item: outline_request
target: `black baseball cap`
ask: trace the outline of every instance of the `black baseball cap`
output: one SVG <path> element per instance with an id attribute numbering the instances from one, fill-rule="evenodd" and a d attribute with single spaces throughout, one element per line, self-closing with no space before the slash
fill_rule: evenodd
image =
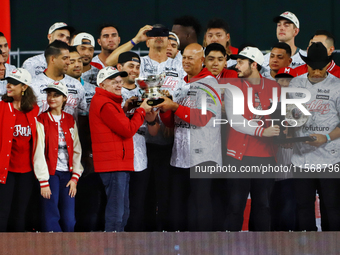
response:
<path id="1" fill-rule="evenodd" d="M 121 64 L 122 64 L 129 61 L 134 61 L 140 63 L 140 59 L 139 55 L 131 51 L 127 51 L 129 52 L 124 52 L 119 55 L 118 59 L 118 63 Z"/>

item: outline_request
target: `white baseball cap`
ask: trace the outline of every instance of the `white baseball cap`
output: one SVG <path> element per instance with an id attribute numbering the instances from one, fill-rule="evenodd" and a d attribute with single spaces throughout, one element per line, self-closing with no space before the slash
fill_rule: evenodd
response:
<path id="1" fill-rule="evenodd" d="M 97 76 L 97 85 L 100 86 L 98 85 L 104 81 L 104 80 L 108 79 L 112 79 L 118 76 L 125 77 L 129 76 L 128 75 L 127 72 L 124 71 L 120 72 L 115 68 L 111 66 L 109 66 L 100 70 Z"/>
<path id="2" fill-rule="evenodd" d="M 94 38 L 91 34 L 85 33 L 79 33 L 74 39 L 73 46 L 76 46 L 84 44 L 88 44 L 94 47 L 95 47 L 95 42 Z M 89 40 L 91 42 L 83 42 L 83 39 Z"/>
<path id="3" fill-rule="evenodd" d="M 299 27 L 299 21 L 295 14 L 291 12 L 287 11 L 285 11 L 285 12 L 278 16 L 273 19 L 274 22 L 276 23 L 283 18 L 288 20 L 292 22 L 298 29 Z"/>
<path id="4" fill-rule="evenodd" d="M 70 34 L 73 32 L 74 32 L 74 28 L 70 26 L 69 27 L 66 23 L 62 22 L 57 22 L 53 24 L 49 29 L 48 34 L 52 34 L 55 31 L 59 29 L 65 29 L 69 30 Z"/>
<path id="5" fill-rule="evenodd" d="M 12 70 L 8 76 L 5 78 L 7 81 L 8 79 L 11 84 L 16 85 L 22 83 L 22 84 L 31 85 L 31 79 L 32 81 L 31 75 L 28 71 L 22 68 L 17 68 L 13 70 Z M 13 81 L 14 80 L 16 81 Z"/>
<path id="6" fill-rule="evenodd" d="M 55 81 L 52 83 L 48 84 L 46 88 L 45 87 L 44 91 L 48 89 L 54 89 L 60 92 L 67 97 L 68 95 L 68 89 L 67 87 L 63 82 L 59 81 Z"/>
<path id="7" fill-rule="evenodd" d="M 178 37 L 175 33 L 171 32 L 169 32 L 169 36 L 172 35 L 173 36 L 175 37 L 175 41 L 177 42 L 179 48 L 180 44 L 180 41 Z M 169 38 L 170 40 L 174 40 L 174 38 L 170 38 L 170 37 Z"/>
<path id="8" fill-rule="evenodd" d="M 233 55 L 235 54 L 230 55 L 230 58 L 235 60 L 239 58 L 243 58 L 242 59 L 246 58 L 252 60 L 257 63 L 257 64 L 262 65 L 264 61 L 264 57 L 262 53 L 258 48 L 254 47 L 245 47 L 242 51 L 237 54 Z"/>

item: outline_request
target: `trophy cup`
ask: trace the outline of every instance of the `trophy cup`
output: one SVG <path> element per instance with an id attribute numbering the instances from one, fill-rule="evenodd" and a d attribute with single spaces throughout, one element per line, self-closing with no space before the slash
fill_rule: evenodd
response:
<path id="1" fill-rule="evenodd" d="M 286 109 L 286 115 L 281 115 L 281 103 L 279 102 L 277 106 L 277 109 L 270 115 L 274 119 L 279 119 L 279 121 L 274 121 L 274 125 L 279 125 L 280 127 L 280 132 L 279 136 L 277 136 L 273 137 L 274 141 L 274 143 L 278 144 L 287 143 L 303 142 L 308 141 L 312 141 L 316 140 L 316 138 L 311 136 L 301 137 L 286 138 L 286 134 L 283 133 L 285 127 L 281 125 L 282 121 L 285 121 L 289 124 L 285 126 L 289 125 L 293 127 L 300 127 L 304 125 L 308 120 L 309 116 L 304 115 L 299 108 L 294 105 L 296 104 L 287 104 Z"/>
<path id="2" fill-rule="evenodd" d="M 136 79 L 136 81 L 139 86 L 145 92 L 141 95 L 143 96 L 136 101 L 135 101 L 134 105 L 139 107 L 142 103 L 144 99 L 148 99 L 147 104 L 151 106 L 155 106 L 163 102 L 165 100 L 159 97 L 164 96 L 160 89 L 162 86 L 164 82 L 165 78 L 165 73 L 160 73 L 162 74 L 153 75 L 149 75 L 146 77 L 140 77 Z"/>

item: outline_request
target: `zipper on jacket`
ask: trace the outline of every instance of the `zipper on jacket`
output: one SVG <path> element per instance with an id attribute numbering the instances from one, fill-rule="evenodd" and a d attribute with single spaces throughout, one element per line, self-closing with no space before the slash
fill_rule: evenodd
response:
<path id="1" fill-rule="evenodd" d="M 124 142 L 123 145 L 123 158 L 122 159 L 126 158 L 125 157 L 125 153 Z"/>

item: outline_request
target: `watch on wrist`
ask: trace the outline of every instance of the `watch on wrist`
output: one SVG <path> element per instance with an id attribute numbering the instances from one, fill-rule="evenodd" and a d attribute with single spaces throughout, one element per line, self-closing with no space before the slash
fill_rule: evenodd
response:
<path id="1" fill-rule="evenodd" d="M 148 122 L 147 120 L 147 124 L 151 126 L 154 126 L 156 124 L 156 120 L 155 120 L 151 122 Z"/>

